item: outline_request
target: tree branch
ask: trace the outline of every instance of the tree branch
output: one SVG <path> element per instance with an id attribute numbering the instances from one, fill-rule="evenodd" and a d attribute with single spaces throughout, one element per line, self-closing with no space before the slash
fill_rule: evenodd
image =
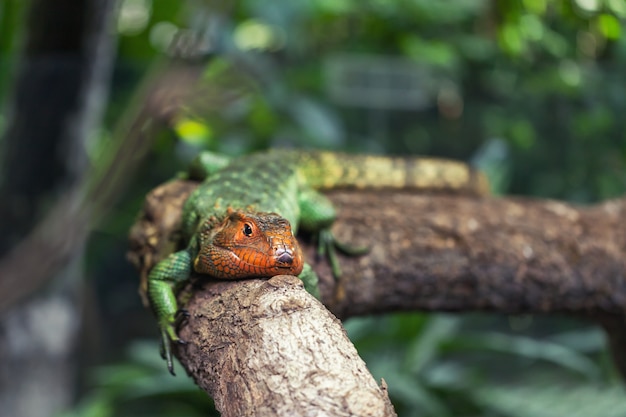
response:
<path id="1" fill-rule="evenodd" d="M 626 200 L 615 200 L 588 207 L 578 207 L 555 201 L 515 198 L 479 199 L 394 192 L 384 196 L 373 192 L 344 192 L 331 193 L 330 198 L 340 209 L 335 231 L 341 240 L 370 246 L 370 253 L 364 257 L 342 257 L 343 277 L 333 296 L 325 291 L 325 304 L 340 317 L 403 310 L 463 311 L 482 310 L 510 313 L 566 313 L 604 315 L 623 315 L 626 310 L 626 230 L 623 226 L 626 219 Z M 315 262 L 315 268 L 326 282 L 330 281 L 330 272 L 325 262 Z M 309 247 L 309 260 L 314 250 Z"/>
<path id="2" fill-rule="evenodd" d="M 278 276 L 268 280 L 253 280 L 205 283 L 201 291 L 196 292 L 187 306 L 190 316 L 180 331 L 180 336 L 189 343 L 178 350 L 179 358 L 196 382 L 214 398 L 216 407 L 224 417 L 309 415 L 364 416 L 395 416 L 384 385 L 379 388 L 347 336 L 340 322 L 318 301 L 305 291 L 300 280 L 292 276 Z"/>

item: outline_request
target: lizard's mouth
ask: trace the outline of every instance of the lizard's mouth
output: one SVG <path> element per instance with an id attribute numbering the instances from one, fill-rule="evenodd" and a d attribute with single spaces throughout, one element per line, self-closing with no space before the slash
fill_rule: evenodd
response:
<path id="1" fill-rule="evenodd" d="M 303 266 L 302 254 L 299 247 L 286 244 L 273 245 L 267 250 L 260 250 L 255 246 L 240 245 L 228 248 L 213 246 L 210 251 L 201 252 L 193 265 L 196 272 L 209 274 L 217 278 L 228 279 L 240 279 L 250 277 L 270 277 L 283 274 L 298 275 L 302 272 Z"/>
<path id="2" fill-rule="evenodd" d="M 302 271 L 304 264 L 302 252 L 298 243 L 293 235 L 288 221 L 274 213 L 262 213 L 258 215 L 251 215 L 240 212 L 233 212 L 225 219 L 223 223 L 214 234 L 200 234 L 200 250 L 194 262 L 194 268 L 196 272 L 203 273 L 222 279 L 238 279 L 250 277 L 269 277 L 282 274 L 299 275 Z"/>
<path id="3" fill-rule="evenodd" d="M 294 251 L 288 248 L 279 248 L 275 250 L 274 256 L 277 263 L 276 267 L 283 268 L 291 268 L 294 261 Z"/>
<path id="4" fill-rule="evenodd" d="M 254 247 L 249 247 L 241 246 L 229 249 L 234 258 L 232 264 L 238 266 L 234 268 L 245 274 L 254 271 L 251 275 L 271 276 L 277 274 L 291 274 L 298 275 L 301 271 L 303 262 L 301 253 L 298 247 L 292 247 L 289 245 L 274 246 L 271 251 L 261 251 Z"/>

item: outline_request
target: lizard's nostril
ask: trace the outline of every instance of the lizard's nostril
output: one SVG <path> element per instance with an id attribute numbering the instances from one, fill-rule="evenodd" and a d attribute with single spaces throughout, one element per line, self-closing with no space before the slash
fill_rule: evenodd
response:
<path id="1" fill-rule="evenodd" d="M 281 248 L 276 251 L 276 261 L 284 264 L 292 264 L 294 259 L 292 251 L 288 249 L 282 248 Z"/>

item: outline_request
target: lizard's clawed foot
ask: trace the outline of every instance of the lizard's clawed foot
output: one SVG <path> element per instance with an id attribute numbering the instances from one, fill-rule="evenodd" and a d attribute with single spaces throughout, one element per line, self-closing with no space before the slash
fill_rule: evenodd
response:
<path id="1" fill-rule="evenodd" d="M 190 314 L 188 310 L 181 308 L 176 312 L 173 326 L 177 329 L 190 317 Z"/>
<path id="2" fill-rule="evenodd" d="M 363 246 L 353 246 L 338 241 L 333 234 L 330 229 L 324 229 L 319 232 L 318 239 L 318 256 L 327 258 L 331 266 L 333 276 L 337 281 L 341 275 L 341 270 L 339 261 L 337 257 L 337 250 L 349 256 L 357 256 L 362 255 L 368 252 L 370 248 Z"/>
<path id="3" fill-rule="evenodd" d="M 166 362 L 168 370 L 173 376 L 175 376 L 171 346 L 171 341 L 179 345 L 186 345 L 187 342 L 179 337 L 176 332 L 177 321 L 186 319 L 190 314 L 185 310 L 180 311 L 176 313 L 176 318 L 167 323 L 161 325 L 161 339 L 160 352 L 161 356 Z"/>

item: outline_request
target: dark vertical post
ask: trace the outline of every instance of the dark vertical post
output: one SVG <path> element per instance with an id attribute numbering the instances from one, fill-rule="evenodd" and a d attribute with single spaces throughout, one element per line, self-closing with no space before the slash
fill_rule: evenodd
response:
<path id="1" fill-rule="evenodd" d="M 25 35 L 6 107 L 6 128 L 0 153 L 0 258 L 5 255 L 32 230 L 53 201 L 77 183 L 84 174 L 87 163 L 84 139 L 99 124 L 108 89 L 108 83 L 113 55 L 113 40 L 111 26 L 115 0 L 32 0 L 27 14 Z M 51 287 L 10 310 L 0 318 L 0 400 L 1 414 L 17 417 L 40 417 L 53 415 L 70 404 L 73 395 L 77 333 L 80 326 L 80 286 L 82 278 L 81 248 L 56 276 Z M 32 253 L 32 262 L 37 262 L 37 253 Z"/>

